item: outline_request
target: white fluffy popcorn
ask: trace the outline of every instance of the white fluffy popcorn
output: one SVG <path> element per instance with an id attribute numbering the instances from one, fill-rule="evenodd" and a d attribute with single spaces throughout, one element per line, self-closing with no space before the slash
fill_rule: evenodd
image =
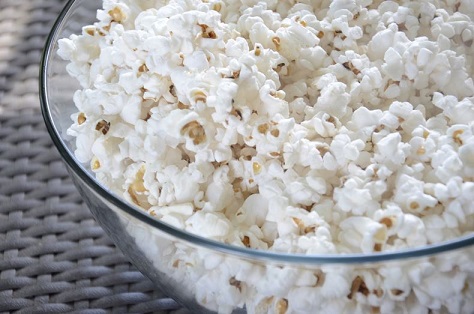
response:
<path id="1" fill-rule="evenodd" d="M 84 27 L 82 34 L 60 40 L 58 54 L 68 62 L 67 71 L 79 80 L 82 89 L 73 96 L 78 110 L 67 133 L 75 138 L 77 160 L 88 164 L 105 186 L 162 221 L 183 230 L 232 245 L 284 253 L 321 254 L 369 253 L 398 250 L 446 241 L 472 232 L 474 225 L 474 80 L 474 7 L 470 1 L 373 1 L 369 0 L 305 1 L 198 1 L 105 0 L 94 25 Z M 369 271 L 348 267 L 329 267 L 316 271 L 240 264 L 213 256 L 202 263 L 200 253 L 172 244 L 163 256 L 149 256 L 166 262 L 156 263 L 197 291 L 196 300 L 204 306 L 225 313 L 244 305 L 250 313 L 361 312 L 473 312 L 474 271 L 466 270 L 466 259 L 416 262 L 397 268 L 375 267 Z"/>

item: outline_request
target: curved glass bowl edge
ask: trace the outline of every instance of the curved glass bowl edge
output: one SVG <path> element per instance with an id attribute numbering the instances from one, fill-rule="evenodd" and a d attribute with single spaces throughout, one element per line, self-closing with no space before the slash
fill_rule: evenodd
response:
<path id="1" fill-rule="evenodd" d="M 101 196 L 128 214 L 138 219 L 145 224 L 186 242 L 208 249 L 252 260 L 267 261 L 279 263 L 302 264 L 348 264 L 371 263 L 428 256 L 463 248 L 474 244 L 474 234 L 443 242 L 426 246 L 396 251 L 383 252 L 371 254 L 344 254 L 310 255 L 281 253 L 237 247 L 191 234 L 168 225 L 160 221 L 109 192 L 92 177 L 80 164 L 68 148 L 58 132 L 49 107 L 48 94 L 48 84 L 47 71 L 53 51 L 53 44 L 57 38 L 59 31 L 69 17 L 69 13 L 76 0 L 69 0 L 58 17 L 46 41 L 40 63 L 39 84 L 39 94 L 42 114 L 47 130 L 63 160 L 80 179 L 91 187 Z"/>

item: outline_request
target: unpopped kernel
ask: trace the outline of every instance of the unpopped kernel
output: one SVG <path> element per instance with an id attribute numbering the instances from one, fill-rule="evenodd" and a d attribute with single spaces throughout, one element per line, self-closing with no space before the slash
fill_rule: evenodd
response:
<path id="1" fill-rule="evenodd" d="M 82 34 L 60 40 L 58 54 L 69 62 L 66 70 L 82 84 L 73 97 L 78 110 L 67 133 L 75 139 L 75 155 L 81 163 L 89 163 L 98 180 L 116 193 L 174 227 L 232 245 L 283 253 L 326 254 L 392 251 L 446 241 L 472 233 L 474 225 L 474 80 L 474 3 L 469 0 L 380 1 L 376 0 L 294 1 L 104 0 L 97 22 L 83 28 Z M 320 273 L 268 267 L 264 269 L 206 258 L 206 264 L 199 268 L 199 252 L 189 256 L 175 248 L 169 264 L 176 276 L 196 289 L 198 303 L 223 313 L 245 304 L 250 312 L 339 312 L 370 311 L 375 308 L 382 313 L 439 311 L 469 313 L 474 307 L 473 278 L 462 271 L 466 258 L 453 259 L 443 266 L 428 262 L 403 267 L 351 272 L 329 267 Z"/>

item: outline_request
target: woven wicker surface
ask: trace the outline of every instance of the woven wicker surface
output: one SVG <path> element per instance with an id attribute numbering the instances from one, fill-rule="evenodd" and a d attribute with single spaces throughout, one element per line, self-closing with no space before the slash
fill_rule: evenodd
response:
<path id="1" fill-rule="evenodd" d="M 64 4 L 65 0 L 0 0 L 0 313 L 55 313 L 76 311 L 99 313 L 104 312 L 143 313 L 147 312 L 164 313 L 174 312 L 179 306 L 154 288 L 151 282 L 135 269 L 112 243 L 102 230 L 95 222 L 76 191 L 45 129 L 39 108 L 37 80 L 40 55 L 46 37 L 55 18 Z"/>

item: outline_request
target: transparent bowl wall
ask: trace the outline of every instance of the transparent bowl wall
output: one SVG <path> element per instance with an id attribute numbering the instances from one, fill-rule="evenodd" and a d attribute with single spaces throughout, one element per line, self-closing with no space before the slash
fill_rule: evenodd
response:
<path id="1" fill-rule="evenodd" d="M 428 309 L 454 313 L 474 313 L 474 240 L 473 236 L 446 243 L 410 250 L 367 255 L 310 256 L 277 254 L 233 247 L 191 235 L 164 224 L 108 192 L 106 188 L 96 182 L 92 173 L 74 158 L 72 141 L 66 134 L 66 130 L 71 123 L 70 116 L 76 110 L 71 97 L 80 85 L 66 73 L 66 62 L 57 56 L 57 40 L 81 32 L 81 27 L 95 22 L 96 11 L 102 3 L 92 0 L 76 0 L 67 4 L 51 33 L 46 46 L 40 77 L 41 102 L 46 125 L 56 146 L 63 158 L 74 182 L 96 219 L 116 244 L 138 269 L 146 275 L 162 290 L 194 313 L 231 312 L 267 313 L 337 313 L 348 312 L 426 313 Z"/>

